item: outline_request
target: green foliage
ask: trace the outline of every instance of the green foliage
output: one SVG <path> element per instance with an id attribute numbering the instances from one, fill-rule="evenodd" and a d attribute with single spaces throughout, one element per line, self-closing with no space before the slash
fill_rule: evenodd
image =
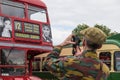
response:
<path id="1" fill-rule="evenodd" d="M 100 29 L 104 32 L 105 32 L 105 33 L 108 37 L 114 35 L 119 33 L 115 31 L 113 32 L 111 32 L 111 28 L 110 30 L 107 26 L 104 25 L 100 25 L 96 24 L 93 26 Z M 80 23 L 72 32 L 74 32 L 72 33 L 81 37 L 79 33 L 80 31 L 85 29 L 89 27 L 88 25 L 84 24 L 81 25 Z"/>
<path id="2" fill-rule="evenodd" d="M 108 27 L 104 25 L 99 25 L 97 24 L 93 27 L 96 27 L 102 30 L 108 37 L 119 33 L 118 32 L 114 32 L 116 31 L 112 32 L 111 33 L 111 29 L 108 28 Z"/>
<path id="3" fill-rule="evenodd" d="M 104 33 L 105 31 L 105 33 L 108 37 L 111 31 L 111 29 L 107 28 L 108 27 L 104 25 L 100 25 L 96 24 L 94 27 L 101 29 Z"/>
<path id="4" fill-rule="evenodd" d="M 85 29 L 89 27 L 88 25 L 84 24 L 81 25 L 80 23 L 72 32 L 74 34 L 81 37 L 79 34 L 80 34 L 80 31 Z"/>
<path id="5" fill-rule="evenodd" d="M 115 32 L 112 32 L 108 35 L 110 36 L 118 34 L 118 32 L 114 31 Z"/>

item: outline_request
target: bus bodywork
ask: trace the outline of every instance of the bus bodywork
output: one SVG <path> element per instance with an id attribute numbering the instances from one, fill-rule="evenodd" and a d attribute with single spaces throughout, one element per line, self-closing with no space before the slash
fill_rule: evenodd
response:
<path id="1" fill-rule="evenodd" d="M 35 55 L 41 54 L 46 52 L 50 52 L 53 49 L 52 44 L 52 38 L 51 34 L 50 23 L 49 19 L 46 5 L 40 0 L 0 0 L 0 80 L 40 80 L 39 78 L 35 77 L 32 76 L 32 63 Z M 45 39 L 44 38 L 43 36 L 45 32 L 45 30 L 47 26 L 47 31 L 49 28 L 49 37 L 48 35 L 49 40 Z M 42 28 L 44 28 L 45 26 L 45 29 Z"/>

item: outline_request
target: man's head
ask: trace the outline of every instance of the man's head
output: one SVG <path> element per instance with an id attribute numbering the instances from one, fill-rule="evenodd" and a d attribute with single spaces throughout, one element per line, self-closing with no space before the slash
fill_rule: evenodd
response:
<path id="1" fill-rule="evenodd" d="M 80 31 L 80 34 L 82 34 L 84 38 L 87 42 L 87 43 L 90 48 L 97 49 L 105 42 L 106 38 L 106 34 L 101 30 L 97 28 L 89 27 L 91 28 L 88 28 L 84 30 Z"/>

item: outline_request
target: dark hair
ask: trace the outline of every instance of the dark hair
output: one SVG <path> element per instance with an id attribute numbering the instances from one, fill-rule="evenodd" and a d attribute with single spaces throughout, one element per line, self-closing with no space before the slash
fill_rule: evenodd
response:
<path id="1" fill-rule="evenodd" d="M 9 20 L 9 21 L 11 20 L 7 17 L 4 17 L 3 22 L 6 22 L 4 21 Z"/>
<path id="2" fill-rule="evenodd" d="M 86 40 L 87 43 L 86 43 L 88 47 L 92 49 L 93 50 L 97 50 L 95 49 L 101 48 L 99 47 L 103 44 L 98 44 L 91 42 L 93 41 Z"/>

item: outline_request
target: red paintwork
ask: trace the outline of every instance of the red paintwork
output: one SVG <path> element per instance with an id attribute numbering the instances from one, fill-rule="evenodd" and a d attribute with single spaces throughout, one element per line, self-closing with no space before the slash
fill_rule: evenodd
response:
<path id="1" fill-rule="evenodd" d="M 44 4 L 41 0 L 14 0 L 17 1 L 23 2 L 27 3 L 39 6 L 46 8 L 45 2 Z"/>
<path id="2" fill-rule="evenodd" d="M 30 76 L 30 79 L 33 80 L 43 80 L 35 76 Z"/>
<path id="3" fill-rule="evenodd" d="M 14 37 L 10 38 L 0 37 L 0 39 L 1 43 L 5 41 L 9 41 L 8 42 L 9 43 L 10 40 L 10 43 L 17 43 L 15 44 L 20 43 L 22 43 L 27 44 L 25 43 L 30 44 L 31 44 L 35 46 L 44 46 L 45 45 L 46 46 L 53 47 L 52 43 L 43 42 L 42 39 L 38 40 L 26 39 L 28 38 L 24 39 L 26 38 L 16 38 L 13 34 L 12 36 Z M 46 7 L 45 3 L 40 0 L 13 0 L 11 1 L 19 2 L 27 4 L 30 4 L 35 6 L 44 7 L 42 8 L 46 9 Z M 11 20 L 17 20 L 23 22 L 22 24 L 25 22 L 36 24 L 38 24 L 40 27 L 42 23 L 43 25 L 43 23 L 35 21 L 32 21 L 28 19 L 26 18 L 28 17 L 24 18 L 25 19 L 17 18 L 17 19 L 12 16 L 12 19 L 11 16 L 7 16 L 10 17 Z M 45 52 L 43 53 L 48 52 L 52 50 L 47 49 L 49 48 L 39 50 L 41 49 L 37 48 L 35 49 L 40 51 L 41 52 Z M 50 25 L 49 18 L 48 19 L 48 15 L 46 12 L 47 16 L 47 21 L 48 22 L 44 23 Z M 0 13 L 0 16 L 3 16 L 4 18 L 4 14 L 1 15 Z M 12 26 L 14 26 L 14 23 L 12 23 Z M 26 14 L 28 13 L 27 12 L 27 11 L 25 11 Z M 33 48 L 29 48 L 29 49 L 33 49 L 34 50 Z M 14 35 L 14 31 L 13 29 L 13 33 Z M 42 36 L 41 32 L 40 35 L 41 36 Z M 6 42 L 4 42 L 6 43 L 8 43 Z M 3 45 L 2 47 L 4 47 Z M 28 48 L 27 46 L 26 48 Z M 27 15 L 26 15 L 27 16 L 29 15 Z"/>
<path id="4" fill-rule="evenodd" d="M 52 51 L 46 47 L 48 47 L 52 48 L 52 43 L 46 43 L 41 41 L 43 40 L 34 40 L 19 38 L 15 38 L 15 36 L 14 36 L 11 38 L 0 37 L 0 43 L 2 44 L 6 44 L 4 45 L 0 45 L 0 51 L 2 47 L 3 48 L 14 48 L 24 50 L 26 51 L 26 63 L 28 60 L 28 56 L 29 54 L 32 58 L 29 59 L 30 64 L 29 62 L 30 67 L 29 65 L 30 70 L 28 74 L 27 72 L 24 76 L 12 76 L 6 75 L 4 76 L 0 75 L 0 80 L 43 80 L 39 78 L 34 76 L 30 76 L 32 75 L 32 62 L 33 56 L 38 55 L 36 54 L 41 54 L 44 52 Z M 41 7 L 45 9 L 47 12 L 47 8 L 45 4 L 46 3 L 44 3 L 40 0 L 10 0 L 12 1 L 24 3 L 27 8 L 27 5 L 25 4 L 35 5 L 33 6 Z M 10 16 L 5 15 L 0 13 L 0 16 L 5 17 L 3 16 L 8 17 L 13 21 L 16 20 L 23 22 L 28 22 L 40 25 L 40 26 L 44 23 L 40 22 L 34 21 L 29 20 L 27 16 L 29 15 L 26 15 L 26 18 L 22 19 L 23 18 L 17 18 L 13 16 L 12 17 Z M 48 12 L 47 14 L 47 19 L 48 19 L 46 23 L 43 24 L 46 24 L 50 25 L 50 24 L 48 16 Z M 8 66 L 0 65 L 0 67 L 11 67 L 7 65 Z M 34 49 L 33 46 L 41 47 L 45 47 L 43 48 L 38 48 L 34 47 Z M 23 45 L 21 48 L 21 44 L 24 45 L 29 45 L 25 47 Z M 25 14 L 27 14 L 27 10 L 25 10 Z M 18 45 L 19 43 L 19 46 L 15 46 L 16 43 Z M 25 65 L 25 66 L 28 66 L 27 62 Z M 14 23 L 12 23 L 12 26 L 14 26 Z M 32 47 L 28 47 L 31 46 L 32 46 Z M 25 67 L 27 68 L 29 67 Z M 13 33 L 14 35 L 14 32 Z M 41 34 L 40 35 L 41 37 Z"/>

